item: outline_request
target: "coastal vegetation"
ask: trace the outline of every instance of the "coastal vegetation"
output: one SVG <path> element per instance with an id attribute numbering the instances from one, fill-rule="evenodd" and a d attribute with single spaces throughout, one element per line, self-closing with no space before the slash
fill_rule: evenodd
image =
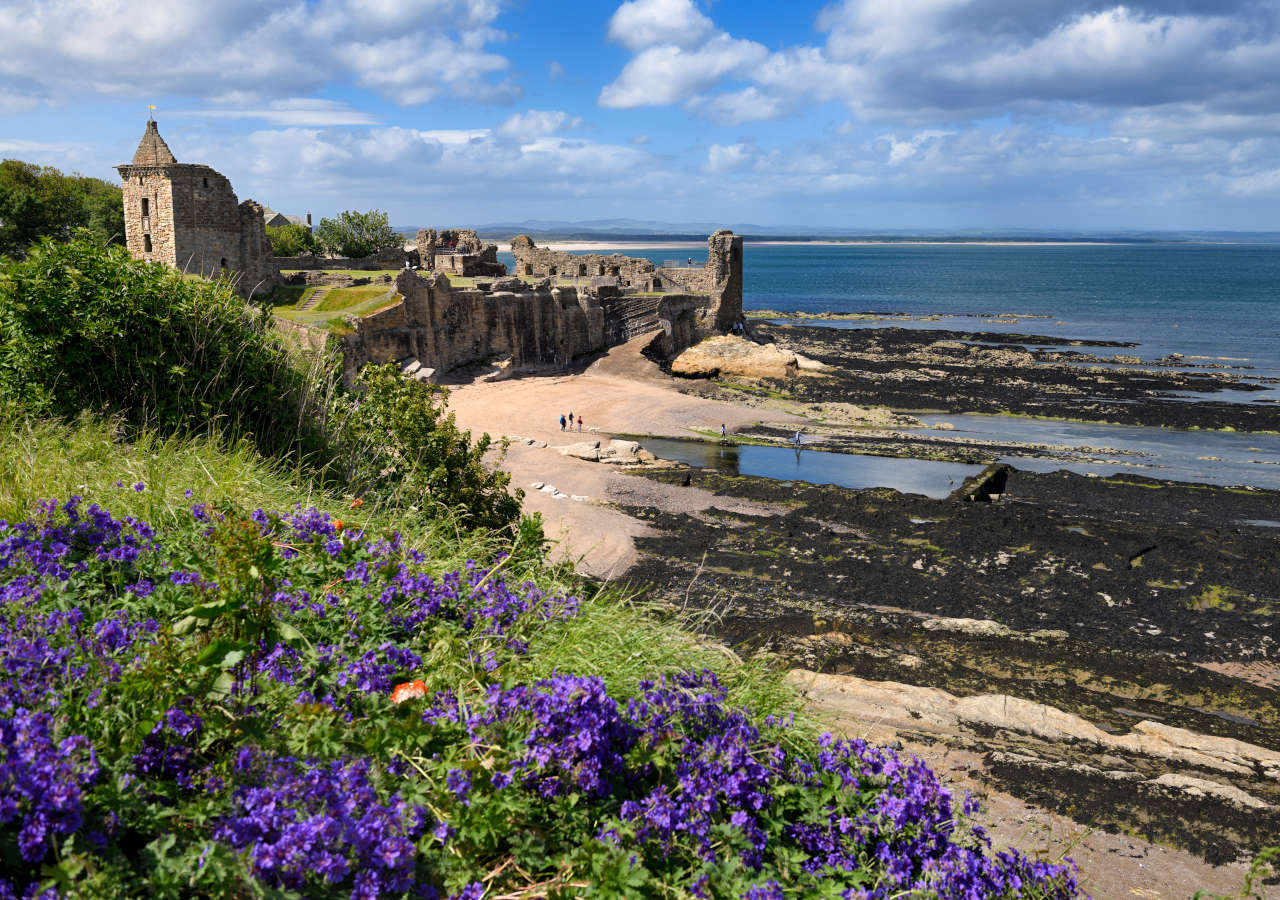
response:
<path id="1" fill-rule="evenodd" d="M 12 159 L 0 160 L 0 255 L 18 256 L 44 236 L 66 239 L 77 229 L 85 229 L 99 242 L 122 239 L 123 206 L 121 188 L 102 180 L 76 174 L 68 175 L 53 167 L 41 166 Z"/>
<path id="2" fill-rule="evenodd" d="M 0 897 L 441 897 L 630 896 L 1069 897 L 1078 893 L 1071 867 L 991 850 L 968 798 L 954 797 L 924 764 L 879 747 L 820 734 L 772 669 L 737 661 L 612 588 L 600 588 L 547 561 L 539 521 L 522 516 L 505 477 L 481 465 L 490 443 L 458 430 L 437 389 L 402 379 L 394 366 L 365 368 L 358 395 L 344 392 L 328 367 L 294 356 L 260 313 L 246 311 L 224 282 L 199 283 L 85 240 L 40 243 L 27 259 L 0 268 L 0 654 L 7 677 L 0 686 Z"/>
<path id="3" fill-rule="evenodd" d="M 372 255 L 380 250 L 402 247 L 404 238 L 390 227 L 386 213 L 378 210 L 363 212 L 348 210 L 333 218 L 322 218 L 315 231 L 315 241 L 322 250 L 338 256 L 356 258 Z"/>

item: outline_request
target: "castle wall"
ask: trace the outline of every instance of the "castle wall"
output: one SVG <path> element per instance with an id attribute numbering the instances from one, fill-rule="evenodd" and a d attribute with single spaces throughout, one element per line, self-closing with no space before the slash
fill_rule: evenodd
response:
<path id="1" fill-rule="evenodd" d="M 509 357 L 515 369 L 562 369 L 573 357 L 605 348 L 605 313 L 593 297 L 563 288 L 487 293 L 471 288 L 455 289 L 443 275 L 425 279 L 413 272 L 402 272 L 395 285 L 403 301 L 381 312 L 355 321 L 355 333 L 343 338 L 345 376 L 350 382 L 364 363 L 417 359 L 426 367 L 442 371 Z"/>
<path id="2" fill-rule="evenodd" d="M 116 167 L 122 178 L 126 245 L 135 259 L 160 262 L 182 271 L 212 278 L 224 275 L 233 279 L 237 291 L 243 296 L 268 290 L 282 282 L 272 258 L 262 216 L 262 207 L 252 201 L 239 202 L 227 178 L 208 166 L 177 163 L 160 138 L 154 122 L 150 122 L 133 164 Z"/>
<path id="3" fill-rule="evenodd" d="M 627 257 L 621 254 L 577 254 L 538 247 L 528 235 L 518 235 L 510 244 L 516 263 L 516 275 L 540 277 L 614 278 L 619 286 L 641 288 L 647 290 L 657 289 L 654 263 L 647 259 Z"/>

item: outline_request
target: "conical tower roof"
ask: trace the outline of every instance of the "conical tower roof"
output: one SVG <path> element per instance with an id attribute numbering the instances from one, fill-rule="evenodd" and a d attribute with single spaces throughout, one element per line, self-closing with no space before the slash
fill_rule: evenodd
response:
<path id="1" fill-rule="evenodd" d="M 136 166 L 166 166 L 176 164 L 176 159 L 163 139 L 159 134 L 157 124 L 154 120 L 148 120 L 146 129 L 131 163 Z"/>

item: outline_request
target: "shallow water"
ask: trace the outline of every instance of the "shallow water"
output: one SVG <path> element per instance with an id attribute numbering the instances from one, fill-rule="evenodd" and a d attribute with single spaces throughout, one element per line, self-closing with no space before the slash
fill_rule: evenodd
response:
<path id="1" fill-rule="evenodd" d="M 1047 472 L 1061 469 L 1102 474 L 1133 473 L 1161 479 L 1222 485 L 1247 485 L 1280 490 L 1280 435 L 1194 431 L 1149 427 L 1095 424 L 974 414 L 937 414 L 918 417 L 927 425 L 950 423 L 956 429 L 945 434 L 991 440 L 1046 443 L 1058 445 L 1103 447 L 1145 453 L 1143 457 L 1095 454 L 1109 462 L 1068 462 L 1017 455 L 1006 456 L 1001 460 L 1028 471 Z"/>
<path id="2" fill-rule="evenodd" d="M 978 465 L 836 453 L 814 450 L 751 445 L 723 446 L 714 443 L 645 437 L 640 439 L 643 447 L 661 458 L 681 462 L 694 467 L 711 468 L 728 475 L 746 475 L 819 484 L 831 484 L 856 489 L 881 487 L 938 498 L 945 497 L 967 477 L 983 470 Z"/>

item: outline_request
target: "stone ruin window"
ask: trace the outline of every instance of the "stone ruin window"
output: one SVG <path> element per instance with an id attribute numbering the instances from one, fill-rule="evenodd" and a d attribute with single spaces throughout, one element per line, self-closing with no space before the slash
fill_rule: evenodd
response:
<path id="1" fill-rule="evenodd" d="M 557 275 L 557 266 L 550 266 L 548 271 L 548 275 L 553 277 Z"/>
<path id="2" fill-rule="evenodd" d="M 202 187 L 206 189 L 208 188 L 208 178 L 206 177 L 202 177 Z"/>
<path id="3" fill-rule="evenodd" d="M 616 277 L 620 275 L 620 268 L 617 266 L 611 266 L 610 269 L 609 274 Z"/>
<path id="4" fill-rule="evenodd" d="M 524 275 L 528 276 L 532 276 L 534 274 L 532 265 L 527 263 L 524 267 Z"/>
<path id="5" fill-rule="evenodd" d="M 224 274 L 227 270 L 228 266 L 226 257 L 221 258 L 220 265 L 220 269 Z"/>
<path id="6" fill-rule="evenodd" d="M 144 249 L 144 253 L 152 253 L 152 239 L 150 234 L 143 235 Z"/>
<path id="7" fill-rule="evenodd" d="M 599 276 L 603 276 L 607 273 L 605 267 L 602 263 L 599 267 L 598 274 Z"/>
<path id="8" fill-rule="evenodd" d="M 587 276 L 587 267 L 584 263 L 579 265 L 578 276 Z"/>
<path id="9" fill-rule="evenodd" d="M 149 198 L 143 197 L 141 200 L 141 215 L 145 218 L 150 216 L 150 203 Z"/>

